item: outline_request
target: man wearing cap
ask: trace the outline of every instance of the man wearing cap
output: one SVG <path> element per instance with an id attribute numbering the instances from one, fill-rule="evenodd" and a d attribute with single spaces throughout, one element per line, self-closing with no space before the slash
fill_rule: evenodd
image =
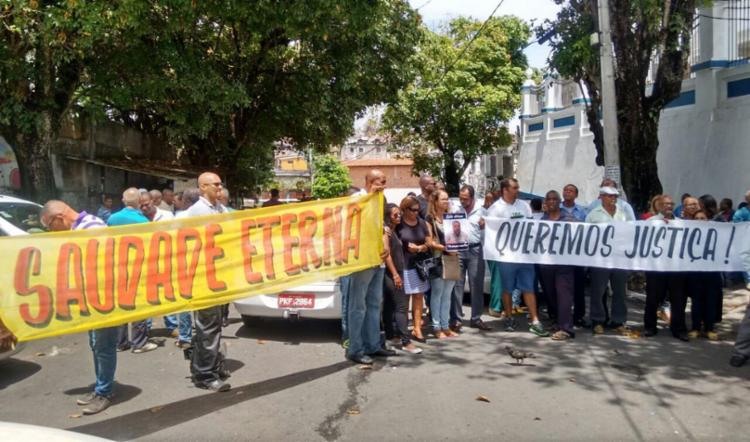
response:
<path id="1" fill-rule="evenodd" d="M 611 286 L 613 293 L 611 319 L 611 324 L 619 333 L 623 334 L 627 332 L 625 325 L 627 317 L 627 309 L 625 298 L 628 273 L 624 270 L 618 269 L 591 268 L 591 282 L 590 315 L 594 334 L 603 334 L 606 315 L 603 298 L 608 282 Z M 585 221 L 589 223 L 609 223 L 617 221 L 634 221 L 634 216 L 617 205 L 619 192 L 616 188 L 609 186 L 604 186 L 599 189 L 601 204 L 593 208 L 586 217 Z"/>

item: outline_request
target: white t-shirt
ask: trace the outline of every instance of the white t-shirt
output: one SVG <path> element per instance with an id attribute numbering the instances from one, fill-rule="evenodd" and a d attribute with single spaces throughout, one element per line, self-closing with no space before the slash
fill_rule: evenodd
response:
<path id="1" fill-rule="evenodd" d="M 529 204 L 522 200 L 518 199 L 512 204 L 509 204 L 500 198 L 488 209 L 487 216 L 490 217 L 504 219 L 532 218 L 533 214 Z"/>

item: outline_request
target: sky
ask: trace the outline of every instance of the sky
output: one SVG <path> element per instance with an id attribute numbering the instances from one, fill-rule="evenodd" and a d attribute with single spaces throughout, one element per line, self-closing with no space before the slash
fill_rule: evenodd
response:
<path id="1" fill-rule="evenodd" d="M 424 22 L 430 29 L 434 29 L 453 18 L 460 16 L 469 16 L 481 21 L 486 20 L 498 4 L 499 0 L 409 0 L 410 5 L 414 8 L 418 8 Z M 529 22 L 541 23 L 545 19 L 553 19 L 559 8 L 552 0 L 504 0 L 495 14 L 496 16 L 507 15 L 515 15 Z M 546 45 L 533 44 L 526 49 L 526 53 L 530 66 L 541 68 L 545 66 L 550 48 Z"/>

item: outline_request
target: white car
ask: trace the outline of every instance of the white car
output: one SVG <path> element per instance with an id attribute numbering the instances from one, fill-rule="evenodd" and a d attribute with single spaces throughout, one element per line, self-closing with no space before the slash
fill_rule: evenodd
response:
<path id="1" fill-rule="evenodd" d="M 0 195 L 0 237 L 5 236 L 13 236 L 26 235 L 30 233 L 36 233 L 44 231 L 40 221 L 40 213 L 42 206 L 38 204 L 22 199 L 4 195 Z M 23 343 L 16 345 L 14 350 L 0 353 L 0 361 L 10 357 L 20 351 L 24 347 Z"/>
<path id="2" fill-rule="evenodd" d="M 254 323 L 253 318 L 261 317 L 268 318 L 285 318 L 341 319 L 341 293 L 339 279 L 311 283 L 273 294 L 263 294 L 244 298 L 233 303 L 240 314 L 245 325 L 250 326 Z"/>

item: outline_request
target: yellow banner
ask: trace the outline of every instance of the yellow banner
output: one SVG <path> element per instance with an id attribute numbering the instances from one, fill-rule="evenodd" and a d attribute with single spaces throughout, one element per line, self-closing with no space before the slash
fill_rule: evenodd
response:
<path id="1" fill-rule="evenodd" d="M 316 201 L 153 223 L 6 238 L 0 239 L 0 267 L 7 270 L 0 273 L 0 318 L 19 340 L 24 341 L 112 326 L 161 315 L 207 307 L 254 295 L 274 293 L 302 284 L 332 278 L 379 265 L 382 248 L 383 198 L 379 193 L 360 197 Z"/>

